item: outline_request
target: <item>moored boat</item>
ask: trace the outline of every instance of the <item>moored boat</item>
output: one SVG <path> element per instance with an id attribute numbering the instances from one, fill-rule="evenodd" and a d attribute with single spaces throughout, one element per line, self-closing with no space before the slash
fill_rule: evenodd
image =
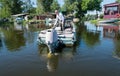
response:
<path id="1" fill-rule="evenodd" d="M 64 44 L 66 46 L 70 45 L 68 46 L 73 46 L 76 41 L 76 29 L 74 23 L 73 24 L 72 20 L 66 20 L 64 27 L 64 29 L 65 30 L 61 31 L 61 27 L 59 25 L 54 27 L 54 28 L 43 30 L 39 32 L 41 33 L 39 33 L 37 41 L 40 43 L 38 44 L 46 44 L 48 46 L 49 50 L 51 53 L 55 51 L 56 49 L 63 48 Z"/>

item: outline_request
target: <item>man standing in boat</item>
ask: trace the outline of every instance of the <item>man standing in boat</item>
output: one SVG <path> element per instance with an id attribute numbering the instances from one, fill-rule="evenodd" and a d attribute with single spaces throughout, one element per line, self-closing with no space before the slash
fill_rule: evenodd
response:
<path id="1" fill-rule="evenodd" d="M 57 22 L 60 23 L 61 29 L 62 32 L 64 29 L 64 17 L 62 13 L 60 12 L 57 11 L 59 10 L 55 10 L 56 18 L 54 25 L 56 27 L 57 26 Z M 59 25 L 59 24 L 58 23 L 58 25 Z"/>

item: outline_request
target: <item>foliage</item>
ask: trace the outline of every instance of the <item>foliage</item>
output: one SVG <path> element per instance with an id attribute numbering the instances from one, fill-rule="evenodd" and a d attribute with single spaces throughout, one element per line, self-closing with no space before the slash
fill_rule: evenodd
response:
<path id="1" fill-rule="evenodd" d="M 21 0 L 0 0 L 0 7 L 1 5 L 0 9 L 1 13 L 0 11 L 0 17 L 3 18 L 9 17 L 11 14 L 17 14 L 22 12 L 22 8 L 21 7 L 23 3 Z"/>
<path id="2" fill-rule="evenodd" d="M 74 6 L 72 6 L 76 3 L 73 3 L 77 0 L 64 0 L 64 6 L 63 4 L 62 9 L 66 10 L 68 13 L 72 11 L 73 11 Z"/>
<path id="3" fill-rule="evenodd" d="M 29 11 L 30 14 L 36 14 L 36 7 L 32 7 Z"/>
<path id="4" fill-rule="evenodd" d="M 45 13 L 46 12 L 50 12 L 51 11 L 50 7 L 53 2 L 53 0 L 42 0 L 42 4 L 44 8 Z"/>
<path id="5" fill-rule="evenodd" d="M 104 0 L 89 0 L 89 2 L 87 6 L 88 8 L 88 10 L 95 10 L 100 11 L 101 9 L 101 2 Z"/>
<path id="6" fill-rule="evenodd" d="M 10 15 L 18 14 L 24 12 L 35 13 L 36 8 L 33 7 L 33 2 L 32 4 L 31 0 L 0 0 L 0 12 L 1 10 L 0 15 L 1 18 L 6 18 L 12 16 Z"/>
<path id="7" fill-rule="evenodd" d="M 54 11 L 60 9 L 60 4 L 59 6 L 58 1 L 54 0 L 52 4 L 51 5 L 51 11 Z"/>
<path id="8" fill-rule="evenodd" d="M 0 18 L 4 18 L 10 16 L 11 14 L 10 10 L 11 10 L 9 1 L 5 0 L 0 0 L 0 6 L 1 4 L 0 11 L 1 11 L 0 14 Z"/>
<path id="9" fill-rule="evenodd" d="M 33 7 L 34 3 L 32 2 L 30 1 L 32 0 L 24 0 L 22 8 L 23 10 L 23 12 L 34 13 L 35 13 L 35 7 Z"/>
<path id="10" fill-rule="evenodd" d="M 18 14 L 22 12 L 22 7 L 21 7 L 23 3 L 21 0 L 11 0 L 11 8 L 10 6 L 12 14 Z M 14 9 L 14 10 L 13 11 L 13 9 Z"/>
<path id="11" fill-rule="evenodd" d="M 90 22 L 93 24 L 98 24 L 98 20 L 91 20 Z"/>
<path id="12" fill-rule="evenodd" d="M 73 11 L 76 11 L 75 17 L 79 17 L 80 18 L 84 17 L 84 14 L 86 14 L 88 10 L 95 10 L 100 11 L 101 10 L 101 6 L 100 5 L 102 1 L 103 0 L 64 0 L 64 4 L 65 3 L 63 6 L 65 10 L 66 9 L 67 12 L 69 13 Z"/>
<path id="13" fill-rule="evenodd" d="M 37 14 L 41 14 L 45 12 L 50 12 L 51 11 L 51 7 L 50 7 L 53 1 L 54 0 L 37 0 L 37 11 L 36 9 L 37 13 Z"/>
<path id="14" fill-rule="evenodd" d="M 37 9 L 36 10 L 37 14 L 41 14 L 44 13 L 44 8 L 42 4 L 42 0 L 37 0 Z"/>

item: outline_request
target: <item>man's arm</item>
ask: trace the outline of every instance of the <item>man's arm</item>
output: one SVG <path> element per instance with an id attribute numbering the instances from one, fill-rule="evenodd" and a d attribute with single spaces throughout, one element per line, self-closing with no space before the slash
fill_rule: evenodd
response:
<path id="1" fill-rule="evenodd" d="M 53 28 L 55 28 L 57 25 L 58 20 L 59 20 L 58 16 L 56 16 L 56 17 Z"/>

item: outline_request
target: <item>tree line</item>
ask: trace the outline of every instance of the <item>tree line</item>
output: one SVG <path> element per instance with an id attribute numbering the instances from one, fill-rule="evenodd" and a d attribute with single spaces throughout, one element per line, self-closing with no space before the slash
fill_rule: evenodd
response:
<path id="1" fill-rule="evenodd" d="M 7 18 L 11 16 L 11 15 L 18 14 L 25 12 L 25 13 L 30 12 L 33 10 L 34 10 L 33 4 L 32 4 L 31 0 L 0 0 L 0 18 Z"/>
<path id="2" fill-rule="evenodd" d="M 88 12 L 86 11 L 91 11 L 95 10 L 97 11 L 101 11 L 101 2 L 104 0 L 62 0 L 64 1 L 64 5 L 62 6 L 60 6 L 59 2 L 58 4 L 58 0 L 37 0 L 36 4 L 37 6 L 38 7 L 33 7 L 34 3 L 31 2 L 31 0 L 0 0 L 0 16 L 1 18 L 8 17 L 9 17 L 14 14 L 25 13 L 33 13 L 38 15 L 41 14 L 49 12 L 53 12 L 57 9 L 62 10 L 60 11 L 64 11 L 68 14 L 74 12 L 75 12 L 75 17 L 79 17 L 80 18 L 84 17 L 84 15 Z M 116 0 L 119 1 L 120 1 L 120 0 Z"/>

